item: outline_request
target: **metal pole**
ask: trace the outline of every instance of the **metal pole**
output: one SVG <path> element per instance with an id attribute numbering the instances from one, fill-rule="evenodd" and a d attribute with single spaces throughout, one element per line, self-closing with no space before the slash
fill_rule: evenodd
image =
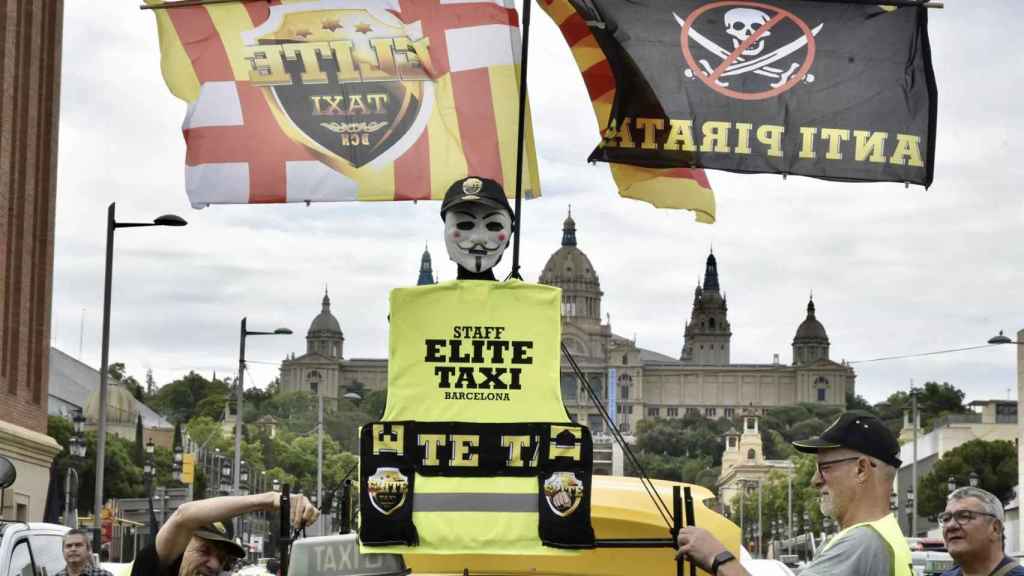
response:
<path id="1" fill-rule="evenodd" d="M 791 541 L 793 537 L 792 507 L 792 477 L 790 474 L 787 478 L 787 484 L 788 502 L 787 509 L 788 531 L 788 539 Z"/>
<path id="2" fill-rule="evenodd" d="M 71 520 L 71 476 L 73 468 L 69 466 L 66 471 L 65 484 L 65 512 L 64 516 L 65 524 L 71 528 L 77 528 Z M 0 513 L 2 513 L 1 509 Z"/>
<path id="3" fill-rule="evenodd" d="M 102 544 L 101 527 L 101 518 L 103 503 L 104 474 L 106 443 L 107 417 L 108 408 L 107 403 L 108 390 L 107 388 L 109 353 L 110 319 L 111 289 L 114 233 L 115 227 L 115 203 L 111 203 L 108 208 L 104 286 L 104 304 L 103 309 L 100 378 L 99 401 L 99 411 L 97 429 L 94 504 L 94 550 L 99 550 Z"/>
<path id="4" fill-rule="evenodd" d="M 741 542 L 745 533 L 744 530 L 744 516 L 746 484 L 746 480 L 740 480 L 740 526 Z"/>
<path id="5" fill-rule="evenodd" d="M 239 495 L 239 487 L 241 452 L 242 420 L 243 406 L 243 396 L 245 361 L 245 343 L 247 331 L 247 318 L 243 317 L 240 324 L 240 340 L 239 367 L 237 380 L 236 411 L 236 420 L 234 450 L 233 487 L 232 494 Z M 239 524 L 237 517 L 234 520 L 234 533 L 239 534 Z"/>
<path id="6" fill-rule="evenodd" d="M 511 277 L 521 279 L 519 263 L 520 241 L 522 226 L 521 210 L 522 206 L 522 177 L 524 158 L 524 147 L 526 135 L 527 77 L 528 63 L 528 50 L 532 0 L 524 0 L 523 5 L 522 46 L 519 94 L 517 156 L 517 169 L 515 187 L 515 236 L 513 240 L 513 255 Z"/>
<path id="7" fill-rule="evenodd" d="M 758 544 L 757 547 L 760 558 L 764 556 L 762 547 L 763 541 L 762 535 L 764 529 L 762 513 L 762 483 L 759 479 L 757 482 L 758 492 L 758 529 L 757 540 Z"/>
<path id="8" fill-rule="evenodd" d="M 316 497 L 318 506 L 323 506 L 322 481 L 323 453 L 323 393 L 322 388 L 318 386 L 318 400 L 317 449 L 317 486 Z M 324 535 L 323 524 L 322 520 L 319 524 L 318 535 Z"/>
<path id="9" fill-rule="evenodd" d="M 911 389 L 912 413 L 913 437 L 913 449 L 912 476 L 911 483 L 914 495 L 912 503 L 911 522 L 911 537 L 917 537 L 917 507 L 918 501 L 916 487 L 917 489 L 918 434 L 919 416 L 917 402 L 917 394 L 912 385 Z"/>

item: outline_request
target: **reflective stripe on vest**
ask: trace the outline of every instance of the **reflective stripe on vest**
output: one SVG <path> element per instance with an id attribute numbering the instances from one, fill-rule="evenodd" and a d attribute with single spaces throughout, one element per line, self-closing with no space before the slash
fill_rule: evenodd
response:
<path id="1" fill-rule="evenodd" d="M 894 515 L 890 514 L 876 521 L 859 523 L 844 529 L 837 534 L 824 546 L 823 551 L 828 549 L 853 529 L 863 526 L 868 526 L 881 536 L 888 546 L 891 553 L 892 576 L 913 576 L 912 563 L 910 552 L 906 539 Z"/>

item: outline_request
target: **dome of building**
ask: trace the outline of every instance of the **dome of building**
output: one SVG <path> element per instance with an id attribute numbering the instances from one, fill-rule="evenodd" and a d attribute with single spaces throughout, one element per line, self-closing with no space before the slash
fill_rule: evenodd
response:
<path id="1" fill-rule="evenodd" d="M 826 331 L 824 327 L 816 318 L 813 300 L 808 302 L 807 311 L 807 316 L 803 322 L 799 325 L 795 336 L 794 341 L 815 340 L 822 340 L 827 341 L 828 339 Z"/>
<path id="2" fill-rule="evenodd" d="M 108 383 L 107 396 L 107 423 L 111 425 L 135 425 L 139 414 L 137 401 L 127 389 L 119 385 Z M 100 395 L 98 386 L 89 396 L 86 403 L 84 414 L 88 422 L 95 423 L 99 422 Z"/>
<path id="3" fill-rule="evenodd" d="M 308 331 L 308 337 L 317 333 L 329 333 L 340 334 L 342 333 L 339 322 L 335 316 L 330 312 L 330 299 L 326 291 L 322 301 L 322 310 L 314 319 L 311 324 Z"/>
<path id="4" fill-rule="evenodd" d="M 540 283 L 565 288 L 570 284 L 583 285 L 590 285 L 595 289 L 599 289 L 599 280 L 588 257 L 577 247 L 575 222 L 570 213 L 563 223 L 563 235 L 562 246 L 549 259 L 545 265 L 539 279 Z"/>

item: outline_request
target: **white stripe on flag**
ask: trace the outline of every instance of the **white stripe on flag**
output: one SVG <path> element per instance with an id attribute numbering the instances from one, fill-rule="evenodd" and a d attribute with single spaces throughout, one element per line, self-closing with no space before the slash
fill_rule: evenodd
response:
<path id="1" fill-rule="evenodd" d="M 446 34 L 450 71 L 455 72 L 484 68 L 497 65 L 507 65 L 518 63 L 520 54 L 513 49 L 514 44 L 518 44 L 519 28 L 506 25 L 485 25 L 481 26 L 447 29 Z"/>
<path id="2" fill-rule="evenodd" d="M 187 113 L 183 123 L 183 129 L 187 129 L 214 126 L 238 126 L 243 124 L 242 110 L 235 81 L 211 81 L 201 84 L 199 95 L 195 102 L 189 103 Z"/>
<path id="3" fill-rule="evenodd" d="M 358 186 L 356 182 L 318 161 L 288 161 L 286 164 L 287 202 L 322 201 L 353 201 L 357 199 Z"/>
<path id="4" fill-rule="evenodd" d="M 249 166 L 245 161 L 235 163 L 211 163 L 192 166 L 186 166 L 185 179 L 186 191 L 193 208 L 202 208 L 209 204 L 243 204 L 249 202 Z"/>

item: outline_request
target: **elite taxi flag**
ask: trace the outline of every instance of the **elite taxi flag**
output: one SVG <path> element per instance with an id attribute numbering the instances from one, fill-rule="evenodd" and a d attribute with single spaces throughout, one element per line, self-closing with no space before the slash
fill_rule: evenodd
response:
<path id="1" fill-rule="evenodd" d="M 713 223 L 715 219 L 715 203 L 712 189 L 703 170 L 699 168 L 679 167 L 665 169 L 644 167 L 627 164 L 612 163 L 610 167 L 621 196 L 648 202 L 659 208 L 687 209 L 694 212 L 699 222 Z M 616 80 L 613 68 L 598 45 L 596 38 L 588 28 L 586 19 L 577 11 L 569 0 L 540 0 L 540 4 L 557 25 L 569 46 L 581 72 L 592 103 L 598 124 L 602 128 L 608 125 L 613 103 L 616 97 Z"/>
<path id="2" fill-rule="evenodd" d="M 513 0 L 467 3 L 461 0 L 345 0 L 283 1 L 273 0 L 156 8 L 164 77 L 171 92 L 189 104 L 182 131 L 186 142 L 186 190 L 194 208 L 217 203 L 270 203 L 324 201 L 441 199 L 450 183 L 471 174 L 491 178 L 515 190 L 520 36 Z M 535 152 L 528 120 L 523 175 L 525 197 L 539 196 Z"/>
<path id="3" fill-rule="evenodd" d="M 617 89 L 603 140 L 590 159 L 658 167 L 701 167 L 739 172 L 796 174 L 834 180 L 911 182 L 928 186 L 933 179 L 937 96 L 927 31 L 927 10 L 923 7 L 885 7 L 869 3 L 778 0 L 774 2 L 670 0 L 568 0 L 583 18 L 613 70 Z"/>

